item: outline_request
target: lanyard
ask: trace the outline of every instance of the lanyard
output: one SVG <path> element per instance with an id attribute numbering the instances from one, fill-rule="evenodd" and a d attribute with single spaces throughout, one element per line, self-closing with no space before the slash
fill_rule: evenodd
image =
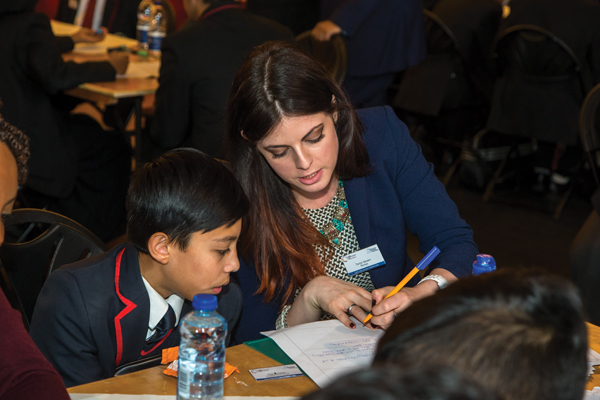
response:
<path id="1" fill-rule="evenodd" d="M 231 5 L 226 5 L 219 7 L 216 8 L 201 16 L 200 20 L 204 20 L 206 18 L 214 14 L 224 10 L 227 9 L 246 9 L 245 5 L 241 5 L 229 4 Z"/>

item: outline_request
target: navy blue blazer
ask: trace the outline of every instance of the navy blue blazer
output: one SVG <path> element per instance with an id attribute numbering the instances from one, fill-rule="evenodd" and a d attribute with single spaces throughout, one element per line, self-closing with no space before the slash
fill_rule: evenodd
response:
<path id="1" fill-rule="evenodd" d="M 163 340 L 150 350 L 144 351 L 150 312 L 149 297 L 140 272 L 138 261 L 138 251 L 129 242 L 110 251 L 61 268 L 50 275 L 44 285 L 36 303 L 30 331 L 31 336 L 43 354 L 61 375 L 67 387 L 78 385 L 114 376 L 117 367 L 142 358 L 160 354 L 162 349 L 180 345 L 178 328 L 171 330 Z M 226 319 L 231 327 L 235 325 L 241 309 L 241 296 L 237 284 L 226 286 L 219 296 L 219 311 Z M 193 309 L 187 300 L 181 312 L 180 319 Z M 221 301 L 224 296 L 228 296 L 226 301 Z"/>
<path id="2" fill-rule="evenodd" d="M 322 0 L 322 18 L 331 20 L 344 30 L 348 54 L 348 76 L 362 76 L 375 75 L 403 70 L 410 66 L 418 64 L 425 56 L 425 39 L 421 0 Z"/>
<path id="3" fill-rule="evenodd" d="M 473 232 L 467 223 L 460 218 L 457 207 L 447 194 L 443 185 L 434 174 L 433 166 L 425 160 L 418 145 L 412 139 L 405 124 L 400 121 L 390 107 L 379 107 L 356 111 L 364 127 L 364 139 L 373 169 L 371 173 L 365 177 L 344 181 L 344 187 L 353 225 L 361 248 L 377 244 L 386 262 L 384 266 L 369 271 L 374 287 L 394 286 L 413 269 L 414 264 L 407 254 L 407 241 L 406 230 L 418 236 L 420 243 L 419 250 L 425 254 L 435 245 L 442 251 L 430 265 L 430 269 L 443 268 L 460 277 L 469 274 L 478 251 L 473 239 Z M 262 295 L 254 295 L 259 285 L 253 262 L 246 262 L 240 257 L 240 268 L 236 275 L 244 297 L 242 313 L 235 337 L 237 343 L 258 338 L 260 331 L 275 329 L 275 321 L 279 312 L 280 303 L 276 301 L 266 304 Z M 414 286 L 421 278 L 417 276 L 409 282 L 408 286 Z"/>

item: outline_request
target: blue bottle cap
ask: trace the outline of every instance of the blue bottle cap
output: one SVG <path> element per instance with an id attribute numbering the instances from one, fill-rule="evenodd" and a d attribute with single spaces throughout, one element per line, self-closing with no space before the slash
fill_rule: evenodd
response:
<path id="1" fill-rule="evenodd" d="M 206 311 L 212 311 L 216 309 L 218 305 L 217 298 L 215 295 L 207 294 L 196 294 L 193 299 L 192 305 L 195 310 Z"/>
<path id="2" fill-rule="evenodd" d="M 473 264 L 473 275 L 478 275 L 484 273 L 491 272 L 496 270 L 496 263 L 494 259 L 491 255 L 485 254 L 481 254 L 477 255 L 477 260 Z"/>

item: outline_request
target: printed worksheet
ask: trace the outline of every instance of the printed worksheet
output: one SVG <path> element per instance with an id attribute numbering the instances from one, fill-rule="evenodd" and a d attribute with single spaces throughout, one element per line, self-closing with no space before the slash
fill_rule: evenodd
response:
<path id="1" fill-rule="evenodd" d="M 357 320 L 353 319 L 356 329 L 349 329 L 337 320 L 321 321 L 279 330 L 265 332 L 261 333 L 274 340 L 281 349 L 320 387 L 324 387 L 338 377 L 370 365 L 373 358 L 377 343 L 384 332 L 380 330 L 373 330 L 366 328 Z"/>

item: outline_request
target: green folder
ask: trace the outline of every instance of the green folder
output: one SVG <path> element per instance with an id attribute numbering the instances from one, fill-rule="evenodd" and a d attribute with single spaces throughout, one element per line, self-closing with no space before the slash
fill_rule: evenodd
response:
<path id="1" fill-rule="evenodd" d="M 265 337 L 260 339 L 249 341 L 244 342 L 244 346 L 245 345 L 263 354 L 284 365 L 295 364 L 295 362 L 269 337 Z M 298 368 L 306 375 L 306 374 L 299 366 Z"/>

